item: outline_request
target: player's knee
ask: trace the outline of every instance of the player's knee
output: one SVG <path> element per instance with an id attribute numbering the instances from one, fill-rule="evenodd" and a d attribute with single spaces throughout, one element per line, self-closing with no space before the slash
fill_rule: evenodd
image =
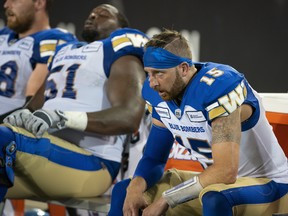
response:
<path id="1" fill-rule="evenodd" d="M 14 140 L 14 133 L 8 128 L 4 126 L 0 126 L 0 180 L 1 178 L 0 185 L 0 201 L 2 201 L 6 194 L 9 187 L 13 186 L 14 182 L 14 172 L 13 167 L 16 156 L 16 144 Z"/>
<path id="2" fill-rule="evenodd" d="M 0 184 L 2 184 L 8 187 L 12 187 L 14 180 L 14 172 L 13 170 L 14 164 L 16 157 L 16 144 L 14 140 L 15 139 L 14 134 L 11 129 L 8 128 L 4 126 L 0 126 L 0 165 L 1 163 L 0 170 L 0 177 L 1 179 Z"/>
<path id="3" fill-rule="evenodd" d="M 0 145 L 1 149 L 6 146 L 13 141 L 14 141 L 14 134 L 11 129 L 4 126 L 0 126 Z"/>
<path id="4" fill-rule="evenodd" d="M 211 191 L 206 193 L 205 193 L 202 198 L 203 210 L 203 215 L 207 216 L 212 215 L 219 215 L 232 216 L 232 207 L 227 199 L 221 192 Z M 217 212 L 217 214 L 214 213 Z"/>

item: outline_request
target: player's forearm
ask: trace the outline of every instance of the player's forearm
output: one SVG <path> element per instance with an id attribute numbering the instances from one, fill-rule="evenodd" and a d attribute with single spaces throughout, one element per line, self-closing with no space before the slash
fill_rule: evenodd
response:
<path id="1" fill-rule="evenodd" d="M 88 113 L 88 124 L 86 130 L 90 132 L 94 132 L 105 135 L 115 135 L 132 133 L 138 130 L 142 116 L 143 118 L 144 111 L 144 104 L 142 105 L 135 105 L 136 108 L 132 110 L 125 107 L 115 107 L 101 111 L 92 113 Z"/>
<path id="2" fill-rule="evenodd" d="M 239 162 L 239 143 L 231 142 L 222 142 L 224 143 L 220 143 L 214 144 L 212 146 L 212 150 L 214 157 L 214 163 L 210 166 L 203 172 L 199 175 L 200 181 L 203 187 L 205 187 L 209 185 L 219 183 L 230 184 L 235 182 L 237 177 Z"/>
<path id="3" fill-rule="evenodd" d="M 133 178 L 130 183 L 127 189 L 127 193 L 132 193 L 132 194 L 134 193 L 141 194 L 145 192 L 147 187 L 147 184 L 144 178 L 138 176 L 134 178 Z"/>

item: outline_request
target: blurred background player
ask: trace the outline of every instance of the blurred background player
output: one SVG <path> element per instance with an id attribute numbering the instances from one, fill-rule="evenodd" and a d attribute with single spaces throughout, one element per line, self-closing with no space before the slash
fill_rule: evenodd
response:
<path id="1" fill-rule="evenodd" d="M 111 185 L 119 171 L 125 135 L 137 131 L 144 112 L 144 102 L 141 97 L 141 90 L 145 75 L 142 62 L 143 48 L 148 39 L 145 34 L 137 30 L 128 28 L 128 22 L 124 15 L 111 5 L 104 4 L 94 8 L 85 23 L 83 35 L 93 32 L 97 36 L 93 39 L 103 39 L 88 44 L 83 42 L 73 42 L 59 46 L 49 65 L 49 76 L 47 80 L 46 101 L 42 109 L 36 111 L 32 114 L 26 109 L 14 112 L 6 118 L 5 122 L 26 128 L 13 127 L 8 125 L 0 127 L 0 133 L 3 138 L 0 144 L 7 149 L 15 160 L 15 167 L 8 172 L 2 171 L 6 181 L 2 186 L 3 195 L 6 188 L 12 186 L 7 193 L 8 198 L 27 198 L 31 197 L 52 198 L 95 197 L 105 192 Z M 54 131 L 53 136 L 44 132 L 48 130 Z M 13 173 L 15 173 L 15 180 L 13 185 Z"/>
<path id="2" fill-rule="evenodd" d="M 15 110 L 21 108 L 37 91 L 46 78 L 47 62 L 50 56 L 54 54 L 56 45 L 69 41 L 74 41 L 75 37 L 71 34 L 63 30 L 57 29 L 51 29 L 49 22 L 49 11 L 52 5 L 52 0 L 4 0 L 4 7 L 7 20 L 7 26 L 0 30 L 0 100 L 1 104 L 0 109 L 0 122 L 2 122 L 4 117 Z"/>

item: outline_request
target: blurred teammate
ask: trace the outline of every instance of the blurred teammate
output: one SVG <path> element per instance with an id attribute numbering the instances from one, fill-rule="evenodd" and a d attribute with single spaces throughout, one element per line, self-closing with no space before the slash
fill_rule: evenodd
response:
<path id="1" fill-rule="evenodd" d="M 36 110 L 33 114 L 26 110 L 17 111 L 8 116 L 4 121 L 27 129 L 8 125 L 0 127 L 2 157 L 6 164 L 12 164 L 1 169 L 2 175 L 5 180 L 2 184 L 3 197 L 6 188 L 11 186 L 6 197 L 19 198 L 27 198 L 31 197 L 52 198 L 94 197 L 104 193 L 110 186 L 117 175 L 120 167 L 122 149 L 126 134 L 130 134 L 137 130 L 144 112 L 144 102 L 141 97 L 141 90 L 145 75 L 142 64 L 143 46 L 148 40 L 144 33 L 134 29 L 127 28 L 128 22 L 124 15 L 111 5 L 104 4 L 94 8 L 85 23 L 83 37 L 87 42 L 94 34 L 93 40 L 100 40 L 91 43 L 79 42 L 73 42 L 59 46 L 49 65 L 49 74 L 46 92 L 47 100 L 42 109 Z M 49 135 L 46 130 L 54 135 Z M 15 181 L 12 179 L 15 174 Z M 4 155 L 9 155 L 9 159 Z"/>
<path id="2" fill-rule="evenodd" d="M 56 45 L 61 44 L 67 41 L 74 41 L 75 37 L 69 33 L 59 29 L 51 29 L 49 23 L 49 10 L 53 0 L 7 0 L 3 2 L 7 21 L 7 26 L 0 30 L 0 100 L 1 104 L 0 109 L 0 122 L 2 122 L 3 118 L 15 110 L 24 106 L 37 91 L 46 78 L 47 62 L 50 56 L 54 54 Z"/>
<path id="3" fill-rule="evenodd" d="M 182 35 L 175 31 L 166 30 L 151 39 L 145 46 L 144 65 L 149 77 L 145 82 L 142 91 L 143 97 L 153 110 L 152 115 L 153 126 L 150 132 L 143 156 L 138 164 L 132 181 L 126 180 L 116 184 L 113 191 L 110 215 L 140 215 L 140 210 L 145 215 L 203 215 L 207 216 L 258 215 L 270 215 L 277 212 L 287 212 L 288 172 L 287 160 L 265 116 L 265 111 L 258 95 L 249 84 L 243 75 L 228 65 L 209 62 L 192 62 L 192 55 L 187 42 Z M 191 171 L 169 170 L 162 176 L 164 167 L 170 151 L 174 138 L 182 145 L 190 149 L 192 158 L 200 163 L 205 170 L 197 175 Z"/>

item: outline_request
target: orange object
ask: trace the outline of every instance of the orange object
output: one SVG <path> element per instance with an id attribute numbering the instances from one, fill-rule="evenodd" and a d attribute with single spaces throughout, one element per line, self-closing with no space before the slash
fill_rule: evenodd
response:
<path id="1" fill-rule="evenodd" d="M 16 200 L 12 199 L 11 202 L 14 209 L 14 216 L 24 216 L 25 205 L 25 201 L 23 200 L 18 200 L 18 199 Z"/>
<path id="2" fill-rule="evenodd" d="M 286 155 L 288 158 L 288 113 L 267 112 L 266 112 L 266 116 L 269 122 L 273 128 L 273 130 L 278 140 L 278 141 Z"/>
<path id="3" fill-rule="evenodd" d="M 49 213 L 50 216 L 66 216 L 66 208 L 63 206 L 52 204 L 48 203 Z"/>
<path id="4" fill-rule="evenodd" d="M 25 200 L 23 199 L 11 199 L 11 202 L 13 206 L 14 210 L 14 216 L 24 216 L 25 208 Z M 66 216 L 66 208 L 63 206 L 52 204 L 48 204 L 49 211 L 49 215 L 52 216 Z"/>

